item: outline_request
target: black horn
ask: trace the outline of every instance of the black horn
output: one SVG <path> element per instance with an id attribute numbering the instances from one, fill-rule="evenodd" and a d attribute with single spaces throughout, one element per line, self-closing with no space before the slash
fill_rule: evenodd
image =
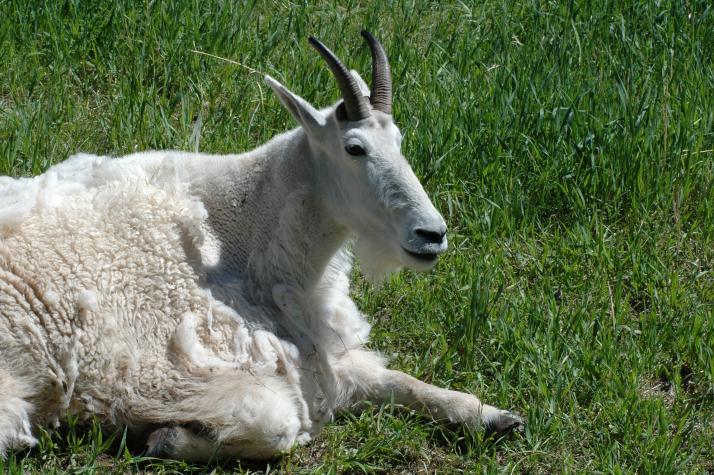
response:
<path id="1" fill-rule="evenodd" d="M 390 66 L 385 52 L 379 41 L 367 30 L 364 30 L 360 33 L 369 45 L 372 55 L 372 85 L 371 89 L 370 102 L 373 108 L 381 111 L 387 114 L 391 114 L 392 108 L 392 88 Z"/>
<path id="2" fill-rule="evenodd" d="M 336 56 L 336 55 L 322 43 L 314 37 L 310 37 L 309 42 L 320 54 L 327 63 L 333 74 L 338 84 L 344 103 L 345 112 L 348 120 L 353 121 L 357 121 L 366 118 L 370 115 L 370 107 L 360 90 L 358 82 Z"/>

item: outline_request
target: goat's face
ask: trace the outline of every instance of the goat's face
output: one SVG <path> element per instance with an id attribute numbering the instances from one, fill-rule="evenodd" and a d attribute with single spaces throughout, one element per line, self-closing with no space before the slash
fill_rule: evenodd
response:
<path id="1" fill-rule="evenodd" d="M 399 130 L 393 122 L 391 115 L 373 110 L 371 116 L 358 122 L 333 121 L 336 126 L 335 141 L 330 147 L 332 154 L 324 159 L 329 160 L 329 183 L 324 183 L 331 191 L 326 201 L 332 209 L 332 214 L 358 236 L 357 249 L 362 261 L 385 270 L 403 265 L 416 270 L 426 270 L 434 265 L 439 255 L 447 249 L 446 228 L 444 220 L 434 207 L 400 150 L 402 137 Z"/>
<path id="2" fill-rule="evenodd" d="M 320 111 L 270 77 L 265 78 L 286 107 L 305 129 L 315 156 L 316 185 L 334 219 L 357 235 L 356 250 L 368 275 L 375 277 L 402 266 L 418 270 L 426 270 L 432 267 L 447 247 L 445 222 L 433 205 L 400 150 L 402 137 L 391 116 L 391 82 L 386 56 L 380 45 L 369 33 L 363 32 L 373 51 L 373 87 L 371 95 L 366 84 L 357 73 L 347 71 L 333 54 L 317 41 L 311 38 L 311 42 L 327 61 L 336 77 L 344 99 L 337 106 Z"/>

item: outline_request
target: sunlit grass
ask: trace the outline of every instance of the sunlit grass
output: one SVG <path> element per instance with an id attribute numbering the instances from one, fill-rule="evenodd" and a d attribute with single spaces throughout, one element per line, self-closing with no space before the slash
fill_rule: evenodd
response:
<path id="1" fill-rule="evenodd" d="M 207 467 L 142 459 L 140 450 L 127 447 L 122 430 L 70 424 L 58 433 L 44 435 L 39 449 L 10 455 L 0 471 L 43 473 L 137 471 L 164 473 L 282 470 L 289 472 L 469 472 L 581 472 L 700 473 L 714 470 L 714 132 L 714 13 L 709 2 L 421 2 L 321 2 L 299 6 L 289 2 L 129 2 L 0 0 L 0 174 L 35 175 L 77 151 L 121 155 L 137 150 L 167 148 L 221 153 L 248 150 L 294 124 L 254 70 L 271 74 L 316 105 L 327 105 L 339 97 L 333 78 L 305 38 L 315 34 L 368 78 L 370 56 L 358 33 L 365 26 L 383 40 L 391 59 L 395 85 L 395 117 L 404 134 L 404 152 L 449 224 L 450 252 L 430 275 L 405 273 L 376 288 L 355 275 L 355 298 L 374 321 L 374 346 L 390 356 L 393 365 L 434 384 L 475 392 L 490 403 L 522 413 L 529 423 L 525 433 L 493 444 L 477 434 L 454 434 L 413 414 L 386 406 L 336 420 L 316 441 L 266 465 L 235 462 Z M 208 53 L 247 65 L 243 68 L 193 51 Z"/>

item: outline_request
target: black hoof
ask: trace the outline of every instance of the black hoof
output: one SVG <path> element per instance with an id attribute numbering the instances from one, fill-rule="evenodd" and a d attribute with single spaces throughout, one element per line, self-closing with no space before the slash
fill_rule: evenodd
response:
<path id="1" fill-rule="evenodd" d="M 165 427 L 153 431 L 148 437 L 146 444 L 147 448 L 146 452 L 146 456 L 160 458 L 172 458 L 173 453 L 177 436 L 177 432 L 176 428 L 170 427 Z"/>
<path id="2" fill-rule="evenodd" d="M 492 437 L 499 438 L 513 432 L 522 432 L 525 427 L 525 422 L 520 416 L 506 411 L 501 411 L 501 413 L 488 422 L 486 426 L 486 433 L 487 437 Z"/>

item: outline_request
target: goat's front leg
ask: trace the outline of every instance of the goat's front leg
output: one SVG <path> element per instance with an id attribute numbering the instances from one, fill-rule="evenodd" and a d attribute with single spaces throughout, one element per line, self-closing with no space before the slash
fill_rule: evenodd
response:
<path id="1" fill-rule="evenodd" d="M 520 417 L 507 411 L 482 403 L 478 398 L 470 394 L 441 388 L 421 381 L 402 372 L 388 369 L 381 372 L 371 388 L 372 398 L 381 402 L 393 400 L 397 403 L 415 409 L 426 411 L 435 421 L 462 425 L 472 428 L 484 427 L 490 433 L 504 434 L 522 426 L 523 422 Z"/>
<path id="2" fill-rule="evenodd" d="M 472 429 L 483 428 L 489 433 L 503 434 L 522 428 L 524 423 L 520 417 L 514 414 L 483 403 L 476 397 L 470 394 L 441 388 L 423 382 L 402 372 L 384 368 L 381 364 L 375 364 L 375 358 L 369 352 L 357 351 L 342 360 L 342 373 L 357 387 L 354 397 L 354 401 L 369 400 L 377 402 L 393 402 L 410 408 L 427 412 L 434 420 L 446 423 L 462 425 Z"/>

